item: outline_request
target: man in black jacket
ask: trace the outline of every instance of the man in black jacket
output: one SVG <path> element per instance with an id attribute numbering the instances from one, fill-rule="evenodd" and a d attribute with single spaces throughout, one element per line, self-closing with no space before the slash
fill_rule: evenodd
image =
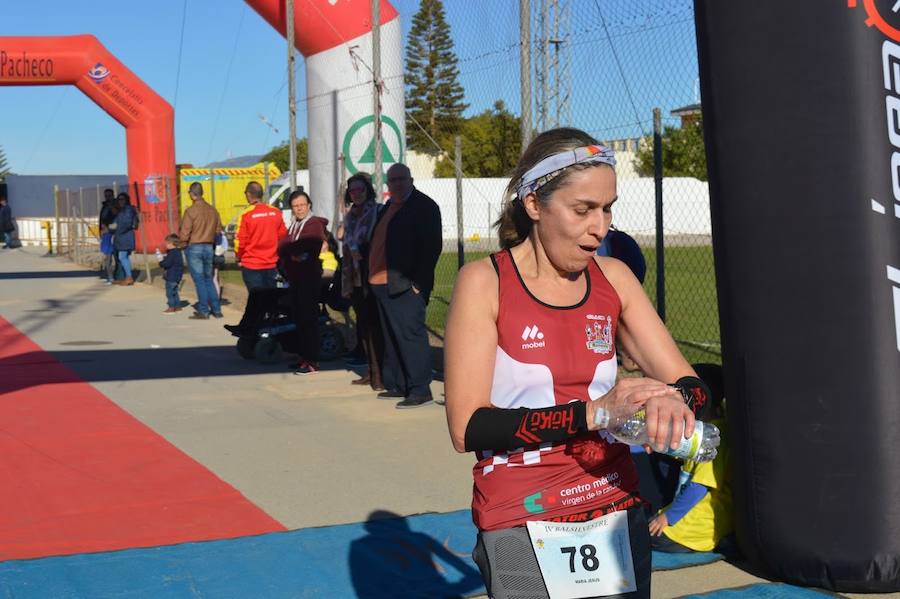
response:
<path id="1" fill-rule="evenodd" d="M 430 349 L 425 322 L 425 311 L 434 283 L 434 270 L 442 248 L 442 234 L 440 210 L 434 200 L 414 188 L 410 171 L 405 165 L 396 163 L 387 172 L 387 185 L 391 197 L 379 215 L 372 233 L 369 255 L 369 283 L 378 302 L 385 338 L 385 353 L 383 361 L 383 383 L 386 390 L 378 395 L 384 399 L 403 398 L 396 407 L 402 409 L 422 406 L 434 401 L 430 392 L 431 372 Z"/>

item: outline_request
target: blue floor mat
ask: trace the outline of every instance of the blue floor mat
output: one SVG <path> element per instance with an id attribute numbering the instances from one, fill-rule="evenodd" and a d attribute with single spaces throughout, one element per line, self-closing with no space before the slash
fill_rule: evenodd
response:
<path id="1" fill-rule="evenodd" d="M 655 571 L 670 570 L 701 565 L 718 561 L 724 558 L 721 554 L 712 552 L 676 553 L 668 553 L 652 551 L 652 569 Z"/>
<path id="2" fill-rule="evenodd" d="M 351 597 L 370 599 L 409 597 L 432 598 L 466 596 L 485 593 L 481 577 L 469 555 L 476 535 L 469 509 L 447 514 L 429 514 L 355 524 L 306 529 L 225 540 L 171 546 L 0 563 L 0 597 L 32 598 L 131 597 L 177 598 L 316 597 L 328 598 Z"/>
<path id="3" fill-rule="evenodd" d="M 835 597 L 836 595 L 826 592 L 807 588 L 778 583 L 767 584 L 761 583 L 739 588 L 719 590 L 704 594 L 688 595 L 681 599 L 742 599 L 746 598 L 763 599 L 818 599 Z"/>
<path id="4" fill-rule="evenodd" d="M 375 520 L 362 523 L 296 530 L 241 538 L 141 549 L 5 562 L 0 563 L 0 597 L 33 598 L 61 598 L 150 597 L 166 599 L 190 598 L 299 597 L 322 598 L 357 597 L 365 599 L 461 597 L 485 593 L 480 573 L 469 555 L 477 537 L 469 509 L 454 512 Z M 698 565 L 722 558 L 715 553 L 669 554 L 653 552 L 653 569 L 669 569 Z M 381 517 L 393 515 L 382 511 Z"/>

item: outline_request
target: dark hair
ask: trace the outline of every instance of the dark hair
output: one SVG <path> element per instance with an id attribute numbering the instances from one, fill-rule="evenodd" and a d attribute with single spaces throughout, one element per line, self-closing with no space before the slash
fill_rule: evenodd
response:
<path id="1" fill-rule="evenodd" d="M 505 249 L 513 247 L 523 242 L 532 230 L 533 222 L 527 213 L 521 199 L 516 197 L 518 186 L 523 175 L 543 159 L 555 154 L 587 145 L 598 144 L 598 141 L 583 131 L 573 128 L 558 128 L 546 131 L 535 137 L 525 150 L 518 163 L 511 174 L 511 180 L 505 191 L 503 210 L 495 224 L 498 228 L 498 237 L 501 248 Z M 548 203 L 553 193 L 565 184 L 571 173 L 604 164 L 598 162 L 573 165 L 541 187 L 535 192 L 538 200 L 543 204 Z"/>
<path id="2" fill-rule="evenodd" d="M 247 184 L 246 188 L 246 192 L 256 199 L 262 199 L 263 195 L 263 189 L 262 185 L 255 181 L 252 181 Z"/>
<path id="3" fill-rule="evenodd" d="M 104 194 L 108 193 L 113 194 L 115 193 L 113 189 L 109 188 L 105 188 L 104 190 Z"/>
<path id="4" fill-rule="evenodd" d="M 203 188 L 201 183 L 195 181 L 190 184 L 188 193 L 203 197 Z"/>
<path id="5" fill-rule="evenodd" d="M 165 242 L 172 243 L 176 248 L 181 246 L 181 242 L 180 238 L 177 234 L 171 233 L 165 237 Z"/>
<path id="6" fill-rule="evenodd" d="M 369 174 L 364 172 L 358 172 L 350 177 L 347 181 L 346 189 L 344 197 L 344 201 L 346 205 L 351 205 L 352 201 L 349 190 L 352 183 L 360 181 L 365 185 L 366 191 L 366 201 L 377 201 L 376 193 Z"/>
<path id="7" fill-rule="evenodd" d="M 130 197 L 128 193 L 126 192 L 120 192 L 116 198 L 117 201 L 120 200 L 124 199 L 127 204 L 130 204 Z"/>
<path id="8" fill-rule="evenodd" d="M 305 192 L 301 190 L 294 190 L 289 196 L 288 200 L 288 204 L 292 207 L 293 200 L 299 197 L 305 197 L 309 205 L 312 209 L 313 204 L 311 199 L 309 195 Z"/>

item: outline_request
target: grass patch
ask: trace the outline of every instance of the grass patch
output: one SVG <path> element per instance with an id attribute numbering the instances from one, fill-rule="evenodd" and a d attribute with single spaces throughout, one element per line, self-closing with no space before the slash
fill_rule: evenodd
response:
<path id="1" fill-rule="evenodd" d="M 666 270 L 666 296 L 667 326 L 679 344 L 680 349 L 689 362 L 708 362 L 721 363 L 718 313 L 712 250 L 712 246 L 692 246 L 688 247 L 668 247 L 665 252 Z M 427 312 L 426 319 L 428 327 L 439 335 L 443 335 L 448 307 L 457 273 L 457 253 L 443 253 L 437 265 L 435 275 L 435 286 Z M 643 248 L 648 267 L 644 287 L 652 302 L 656 304 L 656 257 L 654 248 Z M 466 252 L 466 261 L 470 262 L 487 256 L 489 252 Z"/>
<path id="2" fill-rule="evenodd" d="M 667 326 L 677 341 L 682 352 L 689 362 L 708 362 L 721 363 L 721 355 L 717 300 L 712 250 L 712 246 L 687 246 L 683 247 L 667 247 L 665 252 L 666 268 L 666 292 Z M 456 252 L 446 252 L 440 256 L 435 272 L 435 285 L 426 314 L 426 324 L 438 337 L 443 337 L 448 307 L 458 270 Z M 643 248 L 648 267 L 644 287 L 654 306 L 656 301 L 656 258 L 654 248 Z M 232 263 L 219 272 L 222 282 L 227 285 L 243 285 L 240 270 Z M 466 263 L 488 256 L 489 251 L 466 252 Z"/>

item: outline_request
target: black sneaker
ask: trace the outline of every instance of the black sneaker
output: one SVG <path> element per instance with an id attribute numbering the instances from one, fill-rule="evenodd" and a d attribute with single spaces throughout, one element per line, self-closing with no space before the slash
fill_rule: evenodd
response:
<path id="1" fill-rule="evenodd" d="M 402 392 L 394 390 L 386 390 L 378 393 L 377 397 L 380 399 L 391 399 L 404 398 L 405 394 Z"/>
<path id="2" fill-rule="evenodd" d="M 397 403 L 395 407 L 398 409 L 407 409 L 420 407 L 429 404 L 433 402 L 433 397 L 429 394 L 424 396 L 411 396 Z"/>
<path id="3" fill-rule="evenodd" d="M 213 318 L 220 319 L 224 317 L 222 313 L 220 312 L 214 312 L 211 314 Z"/>
<path id="4" fill-rule="evenodd" d="M 191 314 L 188 318 L 190 319 L 197 320 L 208 320 L 210 315 L 201 313 L 202 312 L 195 311 L 195 312 Z"/>
<path id="5" fill-rule="evenodd" d="M 244 333 L 242 328 L 238 325 L 232 325 L 226 324 L 222 326 L 234 336 L 241 337 Z"/>

